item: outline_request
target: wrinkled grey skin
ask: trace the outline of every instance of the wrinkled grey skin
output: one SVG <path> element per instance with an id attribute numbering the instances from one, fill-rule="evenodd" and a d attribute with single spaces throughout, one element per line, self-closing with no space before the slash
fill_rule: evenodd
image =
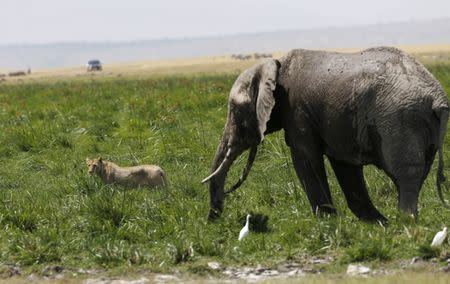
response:
<path id="1" fill-rule="evenodd" d="M 234 160 L 250 147 L 251 154 L 240 180 L 231 190 L 235 190 L 245 179 L 256 155 L 256 149 L 266 135 L 284 128 L 286 142 L 289 147 L 296 172 L 306 193 L 314 213 L 335 213 L 324 167 L 324 154 L 328 158 L 344 193 L 349 207 L 358 218 L 367 221 L 385 221 L 384 216 L 373 206 L 367 191 L 363 174 L 363 165 L 372 164 L 385 171 L 395 184 L 398 192 L 398 204 L 401 211 L 418 216 L 417 202 L 420 190 L 438 150 L 440 155 L 437 182 L 439 196 L 443 202 L 440 188 L 443 167 L 441 150 L 447 126 L 449 107 L 447 96 L 435 78 L 416 60 L 395 48 L 378 47 L 351 54 L 297 49 L 290 52 L 279 60 L 269 59 L 261 62 L 243 72 L 234 83 L 229 98 L 227 122 L 212 165 L 212 174 L 202 182 L 210 181 L 210 220 L 220 216 L 224 205 L 224 185 L 227 173 Z"/>

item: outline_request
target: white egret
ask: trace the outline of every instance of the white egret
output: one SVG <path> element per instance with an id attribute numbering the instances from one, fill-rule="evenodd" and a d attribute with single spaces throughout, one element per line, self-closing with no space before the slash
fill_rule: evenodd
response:
<path id="1" fill-rule="evenodd" d="M 249 231 L 249 221 L 251 216 L 249 213 L 246 218 L 246 223 L 245 225 L 241 230 L 239 234 L 239 236 L 238 240 L 241 241 L 243 239 L 248 235 Z"/>
<path id="2" fill-rule="evenodd" d="M 445 239 L 447 234 L 447 227 L 444 227 L 442 231 L 440 231 L 435 235 L 431 244 L 432 247 L 436 247 L 441 245 Z"/>

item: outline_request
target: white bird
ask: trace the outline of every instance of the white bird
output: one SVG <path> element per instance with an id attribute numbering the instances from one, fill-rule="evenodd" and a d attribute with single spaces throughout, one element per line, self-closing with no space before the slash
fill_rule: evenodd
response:
<path id="1" fill-rule="evenodd" d="M 444 227 L 443 230 L 438 232 L 434 237 L 431 244 L 432 247 L 436 247 L 441 245 L 445 239 L 447 235 L 447 227 Z"/>
<path id="2" fill-rule="evenodd" d="M 249 231 L 249 221 L 251 216 L 249 213 L 246 218 L 246 223 L 245 225 L 241 230 L 239 234 L 239 236 L 238 240 L 241 241 L 243 239 L 248 235 Z"/>

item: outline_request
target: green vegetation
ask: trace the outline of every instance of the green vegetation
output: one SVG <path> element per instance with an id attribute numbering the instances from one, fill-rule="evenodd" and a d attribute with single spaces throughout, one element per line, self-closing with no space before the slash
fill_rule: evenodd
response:
<path id="1" fill-rule="evenodd" d="M 227 198 L 223 216 L 218 222 L 208 223 L 206 217 L 209 204 L 207 186 L 199 183 L 207 174 L 225 122 L 228 92 L 236 76 L 230 75 L 191 75 L 185 76 L 139 79 L 105 79 L 0 85 L 0 262 L 13 263 L 31 268 L 54 263 L 75 267 L 105 267 L 109 268 L 146 267 L 156 271 L 171 271 L 175 269 L 186 269 L 200 274 L 206 272 L 200 268 L 206 261 L 216 260 L 227 265 L 250 265 L 260 263 L 270 266 L 284 261 L 299 260 L 312 256 L 333 255 L 339 267 L 351 262 L 372 261 L 379 263 L 418 256 L 448 255 L 450 249 L 447 242 L 440 251 L 431 250 L 428 246 L 435 233 L 450 219 L 450 212 L 441 206 L 435 192 L 435 166 L 426 181 L 420 197 L 420 220 L 416 223 L 403 217 L 397 210 L 397 193 L 392 183 L 384 173 L 369 165 L 365 172 L 373 202 L 390 221 L 389 226 L 366 224 L 357 220 L 347 207 L 344 197 L 329 166 L 327 168 L 333 196 L 339 213 L 337 217 L 316 218 L 311 212 L 307 199 L 294 172 L 282 132 L 269 136 L 260 148 L 254 167 L 245 184 Z M 84 158 L 101 156 L 124 166 L 146 163 L 159 165 L 167 172 L 170 187 L 158 190 L 136 189 L 131 190 L 103 184 L 98 178 L 88 175 Z M 253 233 L 240 244 L 236 239 L 247 212 L 268 215 L 268 231 L 263 233 Z M 450 94 L 450 65 L 432 65 L 430 69 Z M 236 181 L 246 160 L 245 154 L 235 164 L 229 176 L 229 184 Z M 450 135 L 447 135 L 445 153 L 448 177 L 450 166 Z"/>

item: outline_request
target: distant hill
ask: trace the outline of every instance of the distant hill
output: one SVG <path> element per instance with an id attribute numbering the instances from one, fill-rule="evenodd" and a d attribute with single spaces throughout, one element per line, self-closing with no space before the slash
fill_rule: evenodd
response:
<path id="1" fill-rule="evenodd" d="M 450 18 L 426 21 L 416 21 L 353 27 L 325 28 L 305 30 L 298 30 L 222 36 L 201 38 L 168 39 L 128 42 L 107 42 L 93 43 L 89 42 L 77 43 L 56 43 L 36 45 L 12 45 L 0 46 L 0 69 L 20 69 L 29 66 L 34 69 L 75 66 L 83 65 L 90 59 L 97 58 L 106 63 L 117 63 L 144 60 L 222 55 L 237 53 L 268 52 L 284 50 L 295 48 L 319 48 L 360 47 L 386 45 L 446 43 L 450 43 Z"/>

